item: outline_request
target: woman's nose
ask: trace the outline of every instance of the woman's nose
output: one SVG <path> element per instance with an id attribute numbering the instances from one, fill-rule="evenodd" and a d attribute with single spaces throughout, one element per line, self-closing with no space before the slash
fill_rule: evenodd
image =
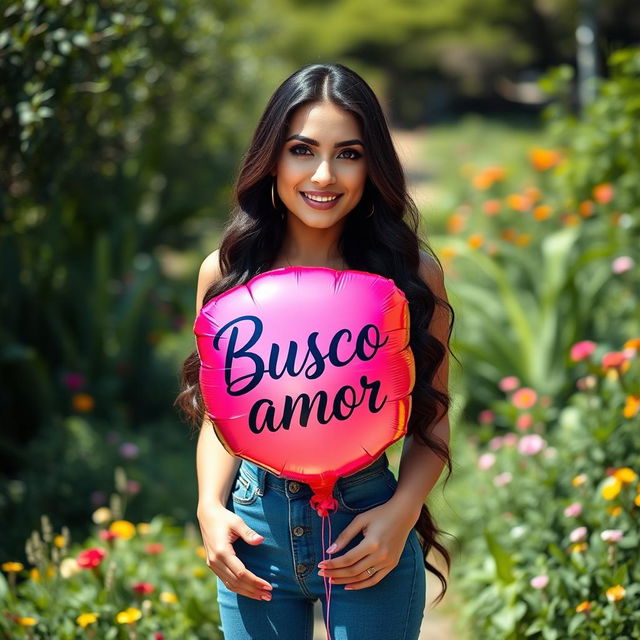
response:
<path id="1" fill-rule="evenodd" d="M 320 162 L 311 180 L 319 184 L 324 184 L 329 183 L 334 181 L 333 172 L 332 174 L 331 166 L 328 160 Z"/>

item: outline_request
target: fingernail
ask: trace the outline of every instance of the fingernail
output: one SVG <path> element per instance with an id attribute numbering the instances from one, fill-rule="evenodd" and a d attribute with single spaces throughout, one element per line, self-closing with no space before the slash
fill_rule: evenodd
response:
<path id="1" fill-rule="evenodd" d="M 326 576 L 325 571 L 321 570 L 318 573 L 318 575 L 322 576 Z"/>
<path id="2" fill-rule="evenodd" d="M 261 587 L 265 590 L 271 591 L 272 590 L 272 586 L 270 585 L 264 585 Z"/>
<path id="3" fill-rule="evenodd" d="M 271 596 L 267 595 L 263 595 L 262 594 L 261 599 L 265 601 L 269 601 L 271 600 Z"/>
<path id="4" fill-rule="evenodd" d="M 328 553 L 332 553 L 337 550 L 337 546 L 334 542 L 326 551 Z"/>
<path id="5" fill-rule="evenodd" d="M 255 532 L 252 532 L 251 535 L 252 538 L 257 538 L 262 537 L 261 535 Z"/>
<path id="6" fill-rule="evenodd" d="M 354 588 L 350 586 L 348 586 L 348 585 L 343 588 L 346 590 L 354 590 Z"/>

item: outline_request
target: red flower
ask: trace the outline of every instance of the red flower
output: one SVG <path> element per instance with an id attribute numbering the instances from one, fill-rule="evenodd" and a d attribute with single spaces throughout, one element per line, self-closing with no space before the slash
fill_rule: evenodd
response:
<path id="1" fill-rule="evenodd" d="M 90 548 L 80 552 L 76 559 L 78 566 L 82 568 L 94 568 L 99 566 L 106 555 L 106 550 L 101 548 Z"/>
<path id="2" fill-rule="evenodd" d="M 154 640 L 164 640 L 164 636 L 162 632 L 156 632 L 154 635 Z"/>
<path id="3" fill-rule="evenodd" d="M 151 594 L 156 588 L 151 584 L 147 582 L 140 582 L 133 584 L 132 588 L 136 592 L 142 595 Z"/>
<path id="4" fill-rule="evenodd" d="M 118 537 L 117 534 L 109 530 L 101 530 L 99 534 L 101 539 L 105 540 L 106 541 L 110 541 Z"/>
<path id="5" fill-rule="evenodd" d="M 626 360 L 626 355 L 622 352 L 609 352 L 603 356 L 602 361 L 602 367 L 606 369 L 613 368 L 617 368 L 623 365 Z"/>
<path id="6" fill-rule="evenodd" d="M 161 553 L 164 549 L 164 544 L 157 542 L 150 542 L 145 547 L 145 552 L 149 554 L 157 554 Z"/>

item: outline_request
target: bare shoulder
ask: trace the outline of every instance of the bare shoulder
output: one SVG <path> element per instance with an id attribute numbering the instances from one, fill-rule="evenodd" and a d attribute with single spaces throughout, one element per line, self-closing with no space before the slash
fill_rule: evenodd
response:
<path id="1" fill-rule="evenodd" d="M 426 252 L 421 250 L 420 257 L 419 276 L 429 287 L 434 294 L 440 298 L 447 300 L 447 296 L 444 281 L 444 274 L 440 265 L 434 257 Z"/>
<path id="2" fill-rule="evenodd" d="M 222 277 L 219 261 L 219 249 L 216 249 L 204 259 L 200 267 L 198 278 L 196 301 L 196 314 L 200 310 L 204 296 L 209 288 Z"/>

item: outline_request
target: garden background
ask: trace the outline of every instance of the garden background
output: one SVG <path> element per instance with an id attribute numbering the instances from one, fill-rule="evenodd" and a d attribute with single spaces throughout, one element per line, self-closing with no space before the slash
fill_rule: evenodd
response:
<path id="1" fill-rule="evenodd" d="M 287 74 L 310 61 L 338 61 L 353 67 L 371 83 L 384 104 L 423 219 L 425 235 L 444 264 L 449 298 L 456 312 L 451 370 L 453 475 L 444 489 L 441 481 L 428 497 L 453 556 L 450 590 L 441 606 L 427 608 L 422 635 L 431 638 L 640 638 L 640 561 L 638 526 L 640 503 L 640 311 L 640 128 L 640 10 L 633 0 L 417 1 L 346 1 L 225 0 L 7 1 L 0 10 L 0 294 L 1 638 L 220 638 L 213 575 L 205 564 L 196 520 L 195 441 L 173 407 L 181 362 L 191 351 L 197 268 L 217 244 L 229 205 L 234 172 L 267 98 Z M 400 457 L 397 445 L 390 452 L 395 471 Z"/>

